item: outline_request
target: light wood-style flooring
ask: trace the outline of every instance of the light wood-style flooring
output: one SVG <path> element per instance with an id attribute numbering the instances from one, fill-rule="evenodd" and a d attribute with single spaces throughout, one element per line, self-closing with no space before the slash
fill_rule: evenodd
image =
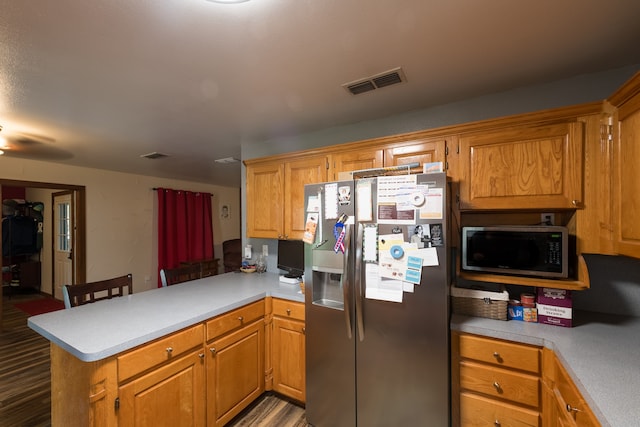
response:
<path id="1" fill-rule="evenodd" d="M 3 299 L 3 329 L 0 333 L 0 404 L 0 427 L 45 427 L 51 425 L 50 413 L 51 403 L 50 393 L 51 389 L 49 342 L 27 326 L 28 315 L 14 307 L 14 303 L 43 297 L 37 294 L 13 294 L 10 299 L 6 294 Z M 228 425 L 234 427 L 306 427 L 304 408 L 270 393 L 266 393 Z"/>

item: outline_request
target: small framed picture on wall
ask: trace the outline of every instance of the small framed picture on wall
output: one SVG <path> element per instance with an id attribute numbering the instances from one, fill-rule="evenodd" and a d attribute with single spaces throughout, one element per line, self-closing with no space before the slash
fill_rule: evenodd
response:
<path id="1" fill-rule="evenodd" d="M 228 219 L 230 214 L 230 210 L 228 205 L 222 205 L 221 208 L 220 213 L 220 217 L 223 219 Z"/>

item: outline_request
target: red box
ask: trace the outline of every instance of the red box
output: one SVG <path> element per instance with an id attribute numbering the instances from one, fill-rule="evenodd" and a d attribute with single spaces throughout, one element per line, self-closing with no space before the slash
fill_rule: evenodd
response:
<path id="1" fill-rule="evenodd" d="M 537 288 L 537 299 L 538 323 L 548 324 L 565 327 L 572 327 L 572 302 L 571 291 L 551 288 Z"/>

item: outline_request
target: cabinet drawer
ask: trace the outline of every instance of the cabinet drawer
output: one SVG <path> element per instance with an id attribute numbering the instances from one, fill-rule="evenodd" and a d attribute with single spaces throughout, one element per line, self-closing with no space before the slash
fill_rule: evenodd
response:
<path id="1" fill-rule="evenodd" d="M 539 407 L 540 394 L 539 389 L 539 378 L 535 376 L 519 372 L 510 371 L 466 361 L 462 361 L 459 366 L 460 370 L 460 388 L 473 391 L 497 398 L 506 399 L 518 403 L 535 407 Z"/>
<path id="2" fill-rule="evenodd" d="M 531 426 L 540 427 L 540 416 L 539 412 L 500 402 L 490 399 L 468 393 L 461 393 L 460 398 L 460 418 L 462 427 L 489 426 L 511 426 L 520 427 Z"/>
<path id="3" fill-rule="evenodd" d="M 304 304 L 297 302 L 273 298 L 272 302 L 273 306 L 273 315 L 276 316 L 298 320 L 305 320 L 305 309 Z"/>
<path id="4" fill-rule="evenodd" d="M 246 325 L 261 317 L 264 317 L 264 300 L 259 301 L 246 305 L 227 313 L 214 318 L 206 322 L 206 337 L 207 341 L 229 332 L 235 329 Z"/>
<path id="5" fill-rule="evenodd" d="M 199 324 L 156 341 L 133 350 L 118 357 L 118 378 L 120 382 L 124 381 L 155 366 L 167 361 L 174 359 L 187 351 L 203 344 L 203 325 Z"/>
<path id="6" fill-rule="evenodd" d="M 479 361 L 502 367 L 522 370 L 538 374 L 540 373 L 540 350 L 538 347 L 521 344 L 502 341 L 470 335 L 459 335 L 459 349 L 460 357 Z"/>

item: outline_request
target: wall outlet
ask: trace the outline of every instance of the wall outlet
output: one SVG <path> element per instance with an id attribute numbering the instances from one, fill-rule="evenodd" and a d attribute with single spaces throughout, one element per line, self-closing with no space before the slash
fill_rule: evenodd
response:
<path id="1" fill-rule="evenodd" d="M 252 245 L 246 245 L 244 252 L 244 258 L 247 259 L 251 259 L 252 257 Z"/>
<path id="2" fill-rule="evenodd" d="M 269 256 L 268 255 L 268 245 L 264 244 L 263 246 L 262 244 L 262 255 L 265 257 Z"/>
<path id="3" fill-rule="evenodd" d="M 541 224 L 546 225 L 555 225 L 555 214 L 553 213 L 542 213 L 541 216 Z"/>

